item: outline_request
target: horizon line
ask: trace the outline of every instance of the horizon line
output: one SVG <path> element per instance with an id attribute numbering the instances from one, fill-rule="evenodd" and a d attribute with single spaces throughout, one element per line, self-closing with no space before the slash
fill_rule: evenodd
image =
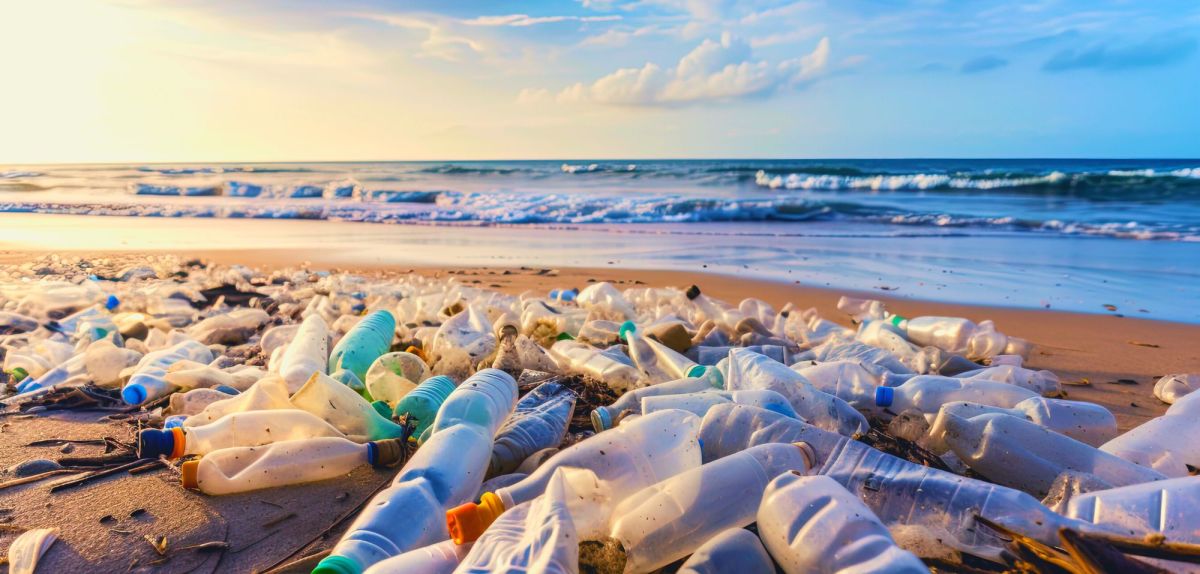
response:
<path id="1" fill-rule="evenodd" d="M 132 165 L 261 164 L 361 164 L 384 163 L 492 163 L 515 162 L 653 162 L 676 161 L 906 161 L 980 161 L 984 160 L 999 161 L 1193 161 L 1200 162 L 1200 157 L 1118 156 L 877 156 L 873 157 L 827 156 L 821 157 L 753 156 L 629 157 L 578 157 L 442 159 L 333 159 L 261 160 L 227 160 L 81 161 L 0 162 L 0 166 L 55 165 L 59 166 Z"/>

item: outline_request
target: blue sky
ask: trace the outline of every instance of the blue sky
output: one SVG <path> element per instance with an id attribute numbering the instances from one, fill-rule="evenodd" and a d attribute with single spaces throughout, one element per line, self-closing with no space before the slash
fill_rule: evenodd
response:
<path id="1" fill-rule="evenodd" d="M 1037 157 L 1200 157 L 1200 3 L 1193 1 L 812 1 L 633 0 L 348 2 L 204 0 L 49 0 L 0 6 L 0 63 L 25 89 L 0 91 L 0 105 L 11 128 L 0 136 L 0 163 L 44 161 L 197 161 L 614 157 Z"/>

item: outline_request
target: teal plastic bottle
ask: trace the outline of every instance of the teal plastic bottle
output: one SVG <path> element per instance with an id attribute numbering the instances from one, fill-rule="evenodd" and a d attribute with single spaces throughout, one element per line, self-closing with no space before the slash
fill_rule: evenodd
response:
<path id="1" fill-rule="evenodd" d="M 413 421 L 416 425 L 413 436 L 419 437 L 431 426 L 441 406 L 455 389 L 455 381 L 444 375 L 438 375 L 425 380 L 401 399 L 394 410 L 394 417 L 407 416 L 409 421 Z"/>
<path id="2" fill-rule="evenodd" d="M 334 347 L 329 360 L 328 373 L 337 378 L 336 373 L 343 370 L 353 372 L 358 381 L 365 381 L 367 370 L 376 359 L 389 351 L 394 334 L 396 325 L 394 316 L 387 310 L 378 310 L 368 315 L 348 331 Z"/>
<path id="3" fill-rule="evenodd" d="M 470 500 L 478 490 L 491 457 L 493 435 L 515 407 L 518 393 L 516 382 L 508 373 L 495 369 L 484 369 L 469 378 L 456 388 L 444 402 L 432 426 L 430 438 L 407 463 L 389 488 L 381 492 L 367 505 L 332 551 L 314 570 L 312 574 L 360 574 L 373 564 L 406 551 L 449 539 L 445 511 Z"/>

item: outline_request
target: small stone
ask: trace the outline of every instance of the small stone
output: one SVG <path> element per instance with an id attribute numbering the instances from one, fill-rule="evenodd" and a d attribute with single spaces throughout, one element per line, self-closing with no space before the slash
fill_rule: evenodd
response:
<path id="1" fill-rule="evenodd" d="M 17 477 L 24 477 L 62 469 L 61 465 L 54 461 L 46 459 L 32 459 L 7 468 L 7 473 Z"/>

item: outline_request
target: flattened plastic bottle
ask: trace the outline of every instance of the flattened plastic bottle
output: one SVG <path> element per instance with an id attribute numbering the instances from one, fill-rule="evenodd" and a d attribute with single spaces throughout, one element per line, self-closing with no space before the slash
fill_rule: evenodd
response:
<path id="1" fill-rule="evenodd" d="M 818 390 L 800 375 L 786 366 L 765 356 L 742 349 L 733 349 L 722 369 L 724 373 L 725 389 L 730 391 L 754 389 L 765 389 L 775 391 L 787 398 L 798 415 L 811 424 L 821 428 L 849 436 L 867 431 L 870 427 L 864 416 L 843 400 Z"/>
<path id="2" fill-rule="evenodd" d="M 616 426 L 624 416 L 631 414 L 641 414 L 641 400 L 647 397 L 660 396 L 698 392 L 721 388 L 713 383 L 720 382 L 716 377 L 695 377 L 676 380 L 647 387 L 643 387 L 626 392 L 610 405 L 597 407 L 591 414 L 591 421 L 597 433 Z M 711 372 L 719 374 L 714 368 Z"/>
<path id="3" fill-rule="evenodd" d="M 472 545 L 457 545 L 451 540 L 446 540 L 441 542 L 412 550 L 379 562 L 367 569 L 364 574 L 451 574 L 470 550 Z"/>
<path id="4" fill-rule="evenodd" d="M 1200 543 L 1200 513 L 1195 511 L 1200 505 L 1200 480 L 1195 477 L 1182 477 L 1168 480 L 1140 484 L 1077 495 L 1070 500 L 1067 507 L 1066 516 L 1098 526 L 1128 537 L 1141 538 L 1148 534 L 1155 533 L 1164 535 L 1167 542 Z"/>
<path id="5" fill-rule="evenodd" d="M 329 330 L 325 320 L 318 314 L 313 314 L 306 317 L 288 344 L 283 355 L 279 371 L 287 383 L 290 392 L 295 392 L 308 381 L 314 372 L 327 372 L 329 353 Z"/>
<path id="6" fill-rule="evenodd" d="M 512 472 L 527 458 L 534 453 L 543 449 L 558 446 L 562 441 L 573 413 L 576 400 L 576 394 L 568 388 L 553 382 L 546 382 L 533 389 L 518 401 L 515 411 L 506 421 L 496 435 L 488 468 L 488 477 Z"/>
<path id="7" fill-rule="evenodd" d="M 757 536 L 744 528 L 730 528 L 714 536 L 697 549 L 681 566 L 676 574 L 721 574 L 733 572 L 740 574 L 772 574 L 776 572 L 774 563 Z"/>
<path id="8" fill-rule="evenodd" d="M 914 371 L 888 352 L 882 349 L 852 340 L 831 339 L 810 350 L 798 354 L 791 360 L 796 361 L 811 360 L 821 362 L 827 362 L 845 360 L 858 362 L 864 365 L 876 365 L 896 374 L 912 374 Z"/>
<path id="9" fill-rule="evenodd" d="M 373 406 L 349 387 L 320 372 L 313 374 L 305 385 L 291 397 L 291 404 L 298 408 L 305 410 L 323 419 L 352 440 L 362 441 L 401 437 L 404 433 L 404 428 L 379 414 Z"/>
<path id="10" fill-rule="evenodd" d="M 1194 474 L 1189 467 L 1200 467 L 1200 414 L 1200 395 L 1186 395 L 1171 406 L 1164 415 L 1150 420 L 1102 445 L 1101 450 L 1144 467 L 1153 469 L 1169 477 L 1182 477 Z"/>
<path id="11" fill-rule="evenodd" d="M 711 408 L 723 404 L 737 404 L 755 406 L 793 418 L 800 418 L 785 397 L 774 391 L 761 389 L 734 391 L 723 391 L 714 389 L 694 393 L 651 396 L 642 398 L 641 415 L 669 409 L 680 409 L 693 413 L 702 418 Z"/>
<path id="12" fill-rule="evenodd" d="M 370 314 L 360 321 L 343 336 L 334 347 L 328 360 L 328 373 L 332 375 L 341 370 L 347 370 L 353 373 L 360 381 L 366 379 L 366 372 L 374 361 L 390 349 L 395 329 L 395 319 L 389 311 L 379 310 Z"/>
<path id="13" fill-rule="evenodd" d="M 463 543 L 475 540 L 502 512 L 541 495 L 557 468 L 573 467 L 591 470 L 599 480 L 604 481 L 615 495 L 626 496 L 639 489 L 700 465 L 700 450 L 697 438 L 700 420 L 694 414 L 677 410 L 670 410 L 639 417 L 632 421 L 561 450 L 521 481 L 481 496 L 481 502 L 464 504 L 447 513 L 446 518 L 457 542 Z"/>
<path id="14" fill-rule="evenodd" d="M 169 348 L 147 354 L 137 363 L 136 370 L 122 390 L 122 398 L 127 404 L 138 405 L 173 393 L 178 388 L 164 380 L 168 367 L 178 361 L 189 360 L 207 364 L 214 359 L 208 347 L 196 340 L 185 340 Z"/>
<path id="15" fill-rule="evenodd" d="M 204 344 L 217 344 L 234 345 L 243 343 L 263 325 L 269 321 L 270 317 L 264 310 L 255 308 L 241 308 L 228 312 L 210 317 L 198 322 L 187 328 L 188 336 Z"/>
<path id="16" fill-rule="evenodd" d="M 408 422 L 415 423 L 414 436 L 421 436 L 432 424 L 441 406 L 455 388 L 455 381 L 444 375 L 437 375 L 426 379 L 410 392 L 400 399 L 393 412 L 395 417 L 406 417 Z"/>
<path id="17" fill-rule="evenodd" d="M 394 407 L 406 395 L 429 376 L 429 369 L 421 358 L 409 352 L 391 352 L 382 355 L 375 360 L 368 370 L 364 381 L 367 391 L 374 400 L 382 400 Z"/>
<path id="18" fill-rule="evenodd" d="M 232 413 L 206 425 L 164 430 L 144 429 L 138 433 L 138 453 L 143 458 L 156 458 L 163 455 L 173 459 L 189 455 L 204 455 L 223 449 L 237 447 L 259 446 L 278 442 L 323 437 L 347 438 L 343 434 L 323 420 L 303 410 L 292 409 L 288 410 L 272 410 Z"/>
<path id="19" fill-rule="evenodd" d="M 614 510 L 610 535 L 620 543 L 626 553 L 626 572 L 649 572 L 689 555 L 714 535 L 729 528 L 745 527 L 754 521 L 765 488 L 772 479 L 788 471 L 806 472 L 812 465 L 812 453 L 807 445 L 775 443 L 760 445 L 682 473 L 633 494 L 620 503 Z"/>
<path id="20" fill-rule="evenodd" d="M 381 467 L 391 466 L 397 463 L 401 446 L 398 441 L 380 441 L 362 444 L 338 437 L 324 437 L 272 443 L 264 446 L 226 448 L 213 452 L 196 461 L 187 461 L 181 466 L 183 487 L 214 495 L 221 495 L 325 480 L 343 476 L 360 466 L 370 464 Z"/>
<path id="21" fill-rule="evenodd" d="M 182 416 L 179 420 L 182 427 L 182 421 L 192 415 L 200 413 L 212 403 L 229 399 L 233 395 L 211 388 L 199 388 L 173 394 L 169 400 L 167 412 L 175 416 Z"/>
<path id="22" fill-rule="evenodd" d="M 415 548 L 436 543 L 450 537 L 445 520 L 446 510 L 469 500 L 478 490 L 491 454 L 492 438 L 504 419 L 512 412 L 517 400 L 517 384 L 510 375 L 495 369 L 483 369 L 459 385 L 443 405 L 434 422 L 431 436 L 405 465 L 390 487 L 377 494 L 351 525 L 331 553 L 313 570 L 314 574 L 358 574 L 372 564 Z"/>
<path id="23" fill-rule="evenodd" d="M 907 574 L 926 573 L 930 570 L 913 554 L 897 546 L 889 531 L 863 503 L 834 480 L 826 476 L 802 476 L 797 473 L 785 473 L 774 479 L 767 487 L 757 513 L 757 526 L 762 540 L 783 571 L 788 574 L 861 574 L 872 573 Z"/>
<path id="24" fill-rule="evenodd" d="M 261 410 L 290 409 L 296 408 L 289 399 L 286 382 L 279 375 L 268 375 L 254 384 L 247 391 L 233 397 L 210 403 L 198 413 L 187 418 L 182 426 L 188 427 L 204 425 L 213 422 L 230 413 Z"/>
<path id="25" fill-rule="evenodd" d="M 941 407 L 928 432 L 928 449 L 940 455 L 948 450 L 944 440 L 946 415 L 951 414 L 967 418 L 989 413 L 999 413 L 1029 420 L 1045 428 L 1092 446 L 1100 446 L 1117 435 L 1117 423 L 1111 412 L 1101 405 L 1079 401 L 1072 401 L 1039 397 L 1031 397 L 1020 402 L 1010 409 L 989 406 L 963 401 L 948 403 Z"/>
<path id="26" fill-rule="evenodd" d="M 550 349 L 550 355 L 558 364 L 559 368 L 567 372 L 588 376 L 607 385 L 619 394 L 640 386 L 640 375 L 635 367 L 589 345 L 571 340 L 559 340 Z"/>
<path id="27" fill-rule="evenodd" d="M 1164 479 L 1162 474 L 1122 459 L 1091 446 L 1054 432 L 1025 419 L 998 413 L 989 413 L 966 419 L 953 414 L 945 414 L 945 443 L 966 464 L 995 482 L 1043 497 L 1048 493 L 1053 482 L 1063 472 L 1069 470 L 1091 474 L 1114 486 L 1123 486 Z"/>

